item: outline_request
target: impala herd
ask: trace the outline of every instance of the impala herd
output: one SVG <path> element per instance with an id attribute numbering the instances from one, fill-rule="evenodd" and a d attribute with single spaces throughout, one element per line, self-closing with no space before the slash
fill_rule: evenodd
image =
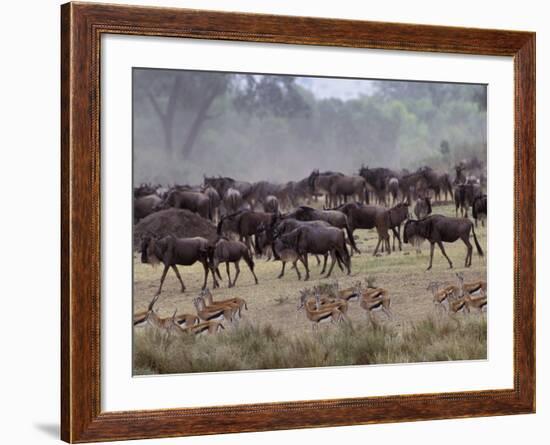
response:
<path id="1" fill-rule="evenodd" d="M 351 287 L 340 289 L 337 283 L 316 286 L 311 289 L 301 289 L 297 307 L 297 314 L 302 311 L 314 330 L 318 329 L 320 324 L 337 324 L 344 323 L 352 326 L 348 314 L 351 304 L 356 303 L 358 307 L 364 311 L 368 322 L 376 324 L 375 312 L 382 312 L 388 320 L 393 320 L 393 314 L 390 308 L 391 298 L 387 289 L 371 285 L 368 281 L 364 285 L 360 280 Z M 243 311 L 248 310 L 247 302 L 243 298 L 237 297 L 215 301 L 210 290 L 206 288 L 192 301 L 197 314 L 186 313 L 178 315 L 176 309 L 171 317 L 160 318 L 154 307 L 159 295 L 152 299 L 146 311 L 134 314 L 133 323 L 135 327 L 150 325 L 166 337 L 174 333 L 198 335 L 203 334 L 214 334 L 224 329 L 223 321 L 238 326 L 238 322 L 243 316 Z M 435 310 L 455 314 L 459 312 L 469 313 L 473 310 L 480 312 L 487 311 L 487 283 L 483 279 L 465 283 L 462 272 L 456 273 L 457 285 L 445 285 L 439 282 L 430 282 L 426 290 L 431 291 Z"/>

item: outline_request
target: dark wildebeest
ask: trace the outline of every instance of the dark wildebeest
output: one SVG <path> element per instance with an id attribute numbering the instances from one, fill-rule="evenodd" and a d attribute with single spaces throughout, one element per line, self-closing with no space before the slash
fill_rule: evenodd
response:
<path id="1" fill-rule="evenodd" d="M 219 278 L 221 278 L 218 267 L 220 263 L 225 263 L 229 283 L 227 287 L 234 287 L 240 272 L 239 262 L 242 258 L 245 261 L 249 268 L 257 285 L 259 283 L 254 271 L 254 262 L 251 253 L 245 244 L 239 241 L 231 241 L 226 238 L 220 237 L 214 244 L 210 246 L 209 255 L 211 263 L 212 271 L 217 273 Z M 237 272 L 232 283 L 231 281 L 229 263 L 233 263 Z"/>
<path id="2" fill-rule="evenodd" d="M 333 227 L 313 227 L 303 226 L 283 235 L 279 238 L 283 245 L 294 249 L 298 254 L 300 259 L 304 265 L 306 270 L 306 275 L 305 280 L 309 280 L 308 254 L 330 254 L 332 260 L 331 265 L 325 278 L 330 277 L 332 271 L 338 260 L 342 262 L 346 268 L 348 275 L 351 273 L 351 260 L 346 245 L 344 234 L 340 229 Z"/>
<path id="3" fill-rule="evenodd" d="M 480 219 L 483 227 L 485 224 L 485 220 L 487 217 L 487 195 L 480 195 L 482 196 L 477 196 L 474 200 L 472 204 L 472 215 L 475 221 L 476 228 L 478 224 L 478 219 Z"/>
<path id="4" fill-rule="evenodd" d="M 276 197 L 272 195 L 268 195 L 263 201 L 263 208 L 265 213 L 279 214 L 279 201 Z"/>
<path id="5" fill-rule="evenodd" d="M 177 268 L 177 265 L 191 266 L 198 261 L 203 265 L 204 271 L 204 280 L 202 288 L 206 288 L 208 273 L 210 269 L 208 258 L 208 240 L 202 237 L 184 238 L 177 238 L 171 235 L 169 235 L 160 239 L 156 239 L 150 236 L 146 236 L 142 239 L 141 246 L 141 263 L 157 264 L 161 261 L 164 265 L 164 269 L 161 278 L 159 288 L 156 295 L 160 294 L 162 289 L 163 283 L 169 268 L 173 269 L 181 285 L 181 291 L 185 292 L 185 286 Z M 216 286 L 217 282 L 214 274 L 212 271 L 214 285 Z"/>
<path id="6" fill-rule="evenodd" d="M 232 178 L 226 177 L 208 177 L 204 176 L 204 186 L 211 186 L 216 189 L 220 197 L 224 197 L 228 189 L 231 188 L 238 190 L 241 195 L 242 199 L 248 201 L 251 206 L 254 203 L 251 200 L 251 195 L 253 191 L 253 186 L 250 182 L 242 181 L 238 181 Z"/>
<path id="7" fill-rule="evenodd" d="M 365 193 L 365 202 L 370 203 L 368 191 L 372 191 L 375 195 L 379 204 L 386 205 L 387 189 L 388 182 L 391 177 L 399 179 L 400 181 L 400 175 L 394 171 L 387 168 L 370 168 L 367 166 L 362 165 L 359 171 L 359 175 L 364 178 L 369 186 Z"/>
<path id="8" fill-rule="evenodd" d="M 479 256 L 484 256 L 483 251 L 477 239 L 473 224 L 468 218 L 454 218 L 441 215 L 431 215 L 420 220 L 410 220 L 406 222 L 404 230 L 404 243 L 412 242 L 416 238 L 424 239 L 430 241 L 430 261 L 427 270 L 432 269 L 433 255 L 436 242 L 448 262 L 451 269 L 453 264 L 447 255 L 442 242 L 454 242 L 460 238 L 465 244 L 467 248 L 467 252 L 465 260 L 465 267 L 471 267 L 473 249 L 469 240 L 470 232 L 472 232 Z"/>
<path id="9" fill-rule="evenodd" d="M 301 280 L 301 275 L 297 265 L 298 260 L 300 260 L 300 256 L 297 251 L 293 248 L 285 245 L 281 240 L 277 238 L 272 243 L 272 248 L 275 256 L 282 262 L 282 266 L 281 271 L 277 278 L 279 279 L 284 276 L 285 268 L 287 262 L 291 263 L 297 274 L 299 280 Z"/>
<path id="10" fill-rule="evenodd" d="M 354 252 L 361 253 L 357 247 L 348 223 L 348 218 L 344 213 L 338 210 L 320 210 L 305 206 L 301 206 L 286 215 L 286 217 L 304 221 L 313 221 L 315 220 L 328 222 L 332 226 L 345 230 L 350 244 Z"/>
<path id="11" fill-rule="evenodd" d="M 156 208 L 159 210 L 171 207 L 183 209 L 186 209 L 195 213 L 206 219 L 211 219 L 210 199 L 206 194 L 195 191 L 185 191 L 176 189 L 169 192 L 165 200 Z"/>
<path id="12" fill-rule="evenodd" d="M 137 187 L 134 187 L 134 198 L 137 198 L 146 196 L 156 194 L 156 190 L 158 186 L 154 186 L 150 184 L 141 184 Z"/>
<path id="13" fill-rule="evenodd" d="M 421 197 L 417 198 L 414 209 L 414 213 L 417 219 L 421 219 L 431 214 L 432 210 L 431 201 L 429 196 L 425 197 Z"/>
<path id="14" fill-rule="evenodd" d="M 302 221 L 285 216 L 279 220 L 269 228 L 266 229 L 266 244 L 270 245 L 273 248 L 276 240 L 283 234 L 288 233 L 297 228 L 306 226 L 311 227 L 333 227 L 328 222 L 320 220 L 308 221 Z M 281 259 L 283 262 L 283 270 L 281 273 L 281 277 L 284 272 L 284 262 L 287 261 L 293 262 L 295 261 L 290 259 L 286 260 L 282 260 L 279 256 L 278 252 L 273 249 L 274 254 L 276 259 Z M 324 262 L 321 274 L 325 272 L 327 264 L 328 254 L 324 254 Z M 318 266 L 320 263 L 319 257 L 315 255 Z M 291 252 L 287 252 L 287 256 L 291 256 Z M 339 261 L 338 265 L 343 270 Z"/>
<path id="15" fill-rule="evenodd" d="M 466 183 L 466 177 L 464 173 L 465 168 L 464 165 L 459 163 L 458 165 L 455 165 L 455 178 L 453 182 L 454 185 L 457 185 Z"/>
<path id="16" fill-rule="evenodd" d="M 388 255 L 390 253 L 389 238 L 388 230 L 392 230 L 394 236 L 393 247 L 395 251 L 395 239 L 397 238 L 399 242 L 399 248 L 401 251 L 400 226 L 408 218 L 408 209 L 409 203 L 408 202 L 399 203 L 395 206 L 389 209 L 384 207 L 369 205 L 359 205 L 356 203 L 349 203 L 339 207 L 338 209 L 347 215 L 352 238 L 354 229 L 371 229 L 376 228 L 379 238 L 379 240 L 373 255 L 376 255 L 381 244 L 383 241 L 382 247 L 386 246 Z"/>
<path id="17" fill-rule="evenodd" d="M 325 199 L 325 205 L 331 206 L 333 201 L 334 197 L 331 193 L 331 189 L 332 179 L 337 176 L 344 176 L 342 173 L 338 172 L 329 171 L 321 172 L 317 169 L 313 170 L 308 178 L 308 184 L 311 195 L 315 196 L 319 193 L 324 195 Z"/>
<path id="18" fill-rule="evenodd" d="M 223 202 L 226 214 L 232 214 L 238 211 L 242 205 L 243 201 L 241 194 L 238 190 L 233 188 L 229 188 L 223 196 Z"/>
<path id="19" fill-rule="evenodd" d="M 219 221 L 220 214 L 219 213 L 219 209 L 221 202 L 221 198 L 216 189 L 210 186 L 206 186 L 202 191 L 209 199 L 210 203 L 210 208 L 211 220 L 216 223 Z"/>
<path id="20" fill-rule="evenodd" d="M 455 204 L 455 216 L 458 217 L 458 211 L 460 207 L 461 212 L 461 216 L 467 218 L 468 216 L 468 211 L 469 207 L 473 204 L 475 198 L 481 195 L 481 189 L 479 185 L 475 184 L 460 184 L 455 186 L 454 196 Z"/>
<path id="21" fill-rule="evenodd" d="M 134 223 L 154 212 L 162 203 L 162 199 L 155 194 L 150 195 L 142 196 L 134 198 Z"/>
<path id="22" fill-rule="evenodd" d="M 234 221 L 236 224 L 235 230 L 239 237 L 240 241 L 244 241 L 247 248 L 251 249 L 251 242 L 250 237 L 256 235 L 267 227 L 272 226 L 277 219 L 278 215 L 269 213 L 246 210 L 247 211 L 242 211 L 223 217 L 218 225 L 217 230 L 218 235 L 222 235 L 224 221 Z M 257 245 L 256 241 L 254 244 Z"/>

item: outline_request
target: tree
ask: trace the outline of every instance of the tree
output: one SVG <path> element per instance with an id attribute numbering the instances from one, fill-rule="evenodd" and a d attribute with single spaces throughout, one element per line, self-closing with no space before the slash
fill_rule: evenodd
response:
<path id="1" fill-rule="evenodd" d="M 138 98 L 142 92 L 147 98 L 160 122 L 164 136 L 164 145 L 167 152 L 173 157 L 176 153 L 174 143 L 175 138 L 183 141 L 179 152 L 186 160 L 191 157 L 202 128 L 210 120 L 217 118 L 222 112 L 212 113 L 218 99 L 228 95 L 238 111 L 248 113 L 254 113 L 260 117 L 268 114 L 281 115 L 291 117 L 299 113 L 307 113 L 308 107 L 297 87 L 294 77 L 288 76 L 243 75 L 229 73 L 164 70 L 140 70 L 135 79 L 135 94 Z"/>

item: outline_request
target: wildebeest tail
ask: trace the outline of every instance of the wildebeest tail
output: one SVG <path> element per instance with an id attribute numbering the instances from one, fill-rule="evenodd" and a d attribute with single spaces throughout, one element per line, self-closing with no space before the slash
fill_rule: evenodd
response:
<path id="1" fill-rule="evenodd" d="M 478 254 L 483 257 L 484 255 L 484 253 L 478 241 L 475 231 L 474 227 L 472 225 L 472 231 Z"/>

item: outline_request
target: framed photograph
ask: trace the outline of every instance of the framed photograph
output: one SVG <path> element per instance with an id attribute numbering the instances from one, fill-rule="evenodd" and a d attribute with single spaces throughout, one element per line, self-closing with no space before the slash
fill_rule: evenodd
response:
<path id="1" fill-rule="evenodd" d="M 110 5 L 67 3 L 61 7 L 62 115 L 62 343 L 62 439 L 70 443 L 529 413 L 535 412 L 535 33 L 525 32 Z"/>

